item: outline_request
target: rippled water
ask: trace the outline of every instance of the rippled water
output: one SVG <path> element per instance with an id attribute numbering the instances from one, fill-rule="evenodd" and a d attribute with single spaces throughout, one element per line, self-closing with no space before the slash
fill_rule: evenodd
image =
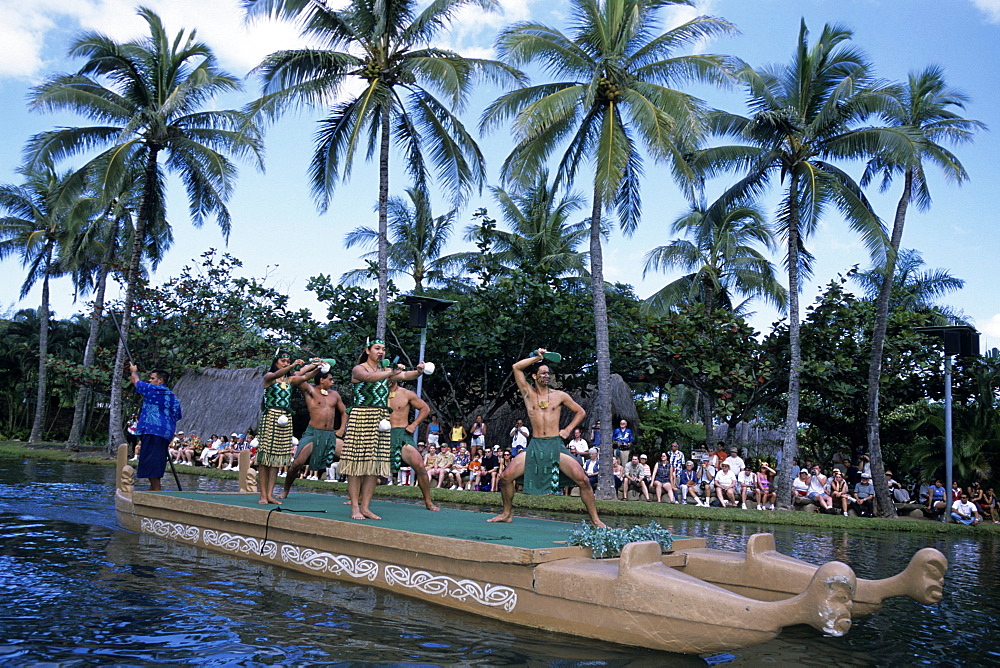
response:
<path id="1" fill-rule="evenodd" d="M 598 665 L 617 666 L 706 665 L 704 658 L 675 655 L 529 630 L 455 612 L 367 587 L 347 585 L 121 530 L 114 516 L 111 468 L 0 459 L 0 666 L 44 664 L 67 666 L 104 664 L 301 665 Z M 834 557 L 851 564 L 860 577 L 884 577 L 901 569 L 915 551 L 928 544 L 944 551 L 950 562 L 943 602 L 932 607 L 894 598 L 877 614 L 857 621 L 845 639 L 824 638 L 807 626 L 788 629 L 776 641 L 709 659 L 736 665 L 776 664 L 827 665 L 997 665 L 1000 661 L 995 638 L 1000 627 L 1000 580 L 996 542 L 889 534 L 775 529 L 779 551 L 817 563 Z M 674 532 L 706 537 L 711 548 L 742 549 L 751 534 L 771 527 L 690 520 L 672 524 Z M 234 483 L 185 476 L 184 489 L 231 489 Z"/>

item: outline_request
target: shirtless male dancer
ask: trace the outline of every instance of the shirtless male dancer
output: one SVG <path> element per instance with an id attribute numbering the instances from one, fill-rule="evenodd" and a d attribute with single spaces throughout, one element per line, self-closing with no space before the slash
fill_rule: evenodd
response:
<path id="1" fill-rule="evenodd" d="M 347 421 L 346 408 L 339 393 L 333 389 L 333 376 L 328 372 L 323 374 L 319 370 L 321 361 L 314 361 L 309 363 L 297 374 L 290 379 L 290 385 L 298 387 L 305 397 L 310 417 L 309 425 L 300 439 L 295 458 L 290 465 L 285 479 L 283 492 L 278 498 L 287 498 L 291 488 L 303 467 L 308 463 L 311 471 L 320 471 L 329 467 L 341 450 L 338 436 L 343 436 Z M 339 413 L 341 426 L 339 431 L 334 432 L 335 420 Z M 306 382 L 315 377 L 316 385 Z"/>
<path id="2" fill-rule="evenodd" d="M 414 370 L 404 370 L 401 365 L 388 368 L 381 366 L 386 350 L 384 340 L 370 340 L 352 370 L 352 380 L 354 384 L 355 402 L 350 413 L 340 467 L 340 471 L 348 477 L 348 493 L 351 504 L 351 517 L 356 520 L 371 519 L 382 519 L 369 510 L 378 476 L 388 477 L 392 473 L 389 458 L 390 450 L 390 431 L 379 431 L 378 426 L 382 419 L 388 420 L 390 413 L 388 379 L 405 380 L 415 379 L 422 373 L 424 366 L 422 361 Z"/>
<path id="3" fill-rule="evenodd" d="M 411 467 L 423 495 L 426 508 L 431 511 L 439 511 L 438 507 L 431 502 L 430 481 L 420 453 L 413 445 L 414 435 L 420 424 L 426 419 L 430 412 L 429 406 L 411 390 L 399 386 L 395 379 L 389 379 L 389 408 L 393 411 L 390 415 L 391 431 L 391 471 L 394 476 L 403 464 Z M 419 412 L 411 422 L 410 417 L 414 409 Z"/>
<path id="4" fill-rule="evenodd" d="M 586 411 L 564 391 L 550 389 L 551 372 L 542 355 L 547 351 L 540 347 L 533 356 L 516 362 L 513 366 L 513 374 L 525 404 L 534 435 L 526 450 L 517 455 L 499 477 L 504 512 L 486 521 L 491 522 L 511 522 L 516 479 L 524 475 L 524 492 L 528 494 L 557 494 L 562 486 L 560 472 L 580 488 L 580 495 L 594 525 L 602 528 L 606 526 L 598 517 L 593 491 L 588 478 L 579 462 L 568 453 L 564 444 L 586 415 Z M 574 417 L 564 429 L 558 429 L 563 406 L 574 412 Z M 534 387 L 526 379 L 525 370 L 537 364 L 532 374 Z"/>

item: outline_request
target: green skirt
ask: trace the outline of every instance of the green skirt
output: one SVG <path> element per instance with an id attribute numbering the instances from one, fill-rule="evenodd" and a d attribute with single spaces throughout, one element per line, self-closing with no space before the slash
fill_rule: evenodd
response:
<path id="1" fill-rule="evenodd" d="M 573 481 L 562 474 L 559 465 L 560 456 L 564 452 L 568 454 L 562 439 L 558 436 L 546 438 L 533 438 L 525 451 L 525 464 L 523 478 L 523 493 L 535 495 L 558 494 L 562 487 L 576 485 Z"/>

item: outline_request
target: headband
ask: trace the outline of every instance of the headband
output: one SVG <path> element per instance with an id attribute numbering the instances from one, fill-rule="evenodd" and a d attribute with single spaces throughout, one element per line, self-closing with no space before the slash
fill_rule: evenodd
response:
<path id="1" fill-rule="evenodd" d="M 385 345 L 385 341 L 382 339 L 377 338 L 375 339 L 368 339 L 366 343 L 366 348 L 370 348 L 372 345 L 376 344 L 380 344 Z"/>

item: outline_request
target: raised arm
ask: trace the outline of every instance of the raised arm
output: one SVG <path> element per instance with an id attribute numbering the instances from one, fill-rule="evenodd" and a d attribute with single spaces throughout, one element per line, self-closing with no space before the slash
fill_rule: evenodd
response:
<path id="1" fill-rule="evenodd" d="M 138 369 L 136 365 L 130 363 L 130 382 L 134 385 L 140 380 L 138 374 Z"/>
<path id="2" fill-rule="evenodd" d="M 528 396 L 531 389 L 525 374 L 525 370 L 533 364 L 544 359 L 542 355 L 546 350 L 539 347 L 534 355 L 515 362 L 512 366 L 513 373 L 515 381 L 523 396 Z"/>
<path id="3" fill-rule="evenodd" d="M 280 378 L 292 372 L 297 367 L 301 367 L 304 363 L 302 359 L 298 359 L 282 369 L 278 369 L 273 372 L 266 373 L 264 377 L 264 385 L 268 386 Z"/>
<path id="4" fill-rule="evenodd" d="M 320 368 L 321 362 L 319 358 L 315 358 L 300 368 L 300 370 L 289 379 L 289 383 L 294 387 L 300 387 L 301 390 L 306 391 L 305 387 L 312 387 L 308 385 L 302 386 L 303 383 L 310 380 L 316 376 Z M 297 360 L 296 364 L 301 364 L 302 360 Z M 290 366 L 285 369 L 293 368 Z"/>

